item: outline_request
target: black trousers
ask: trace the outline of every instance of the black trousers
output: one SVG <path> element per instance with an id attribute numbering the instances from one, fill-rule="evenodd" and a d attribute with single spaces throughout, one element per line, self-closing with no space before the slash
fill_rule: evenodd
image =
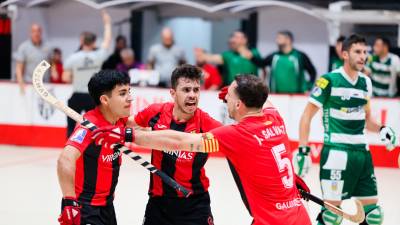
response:
<path id="1" fill-rule="evenodd" d="M 74 92 L 71 97 L 68 101 L 68 106 L 75 111 L 79 113 L 86 112 L 94 108 L 95 106 L 94 102 L 91 97 L 88 93 L 80 93 Z M 76 123 L 72 118 L 67 117 L 67 138 L 73 133 Z"/>
<path id="2" fill-rule="evenodd" d="M 210 205 L 210 200 L 209 193 L 207 192 L 202 194 L 191 196 L 187 198 L 182 198 L 154 197 L 150 197 L 146 207 L 145 216 L 143 221 L 143 225 L 213 225 L 213 218 Z"/>
<path id="3" fill-rule="evenodd" d="M 81 212 L 81 225 L 88 225 L 86 224 L 95 225 L 117 225 L 116 216 L 113 204 L 105 206 L 98 206 L 82 205 Z"/>

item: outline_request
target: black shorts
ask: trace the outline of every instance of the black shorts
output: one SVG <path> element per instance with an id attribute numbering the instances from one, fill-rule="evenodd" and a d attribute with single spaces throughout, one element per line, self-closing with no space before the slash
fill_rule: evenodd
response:
<path id="1" fill-rule="evenodd" d="M 95 225 L 117 225 L 116 216 L 113 204 L 105 206 L 98 206 L 82 205 L 81 212 L 81 225 L 88 225 L 86 224 Z"/>
<path id="2" fill-rule="evenodd" d="M 213 217 L 211 211 L 210 202 L 210 198 L 208 192 L 202 194 L 191 196 L 188 198 L 179 198 L 157 197 L 150 197 L 146 208 L 145 215 L 143 222 L 143 225 L 213 225 Z"/>

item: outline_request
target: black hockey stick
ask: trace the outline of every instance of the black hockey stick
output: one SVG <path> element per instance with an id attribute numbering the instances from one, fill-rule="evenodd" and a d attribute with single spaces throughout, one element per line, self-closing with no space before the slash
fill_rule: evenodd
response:
<path id="1" fill-rule="evenodd" d="M 57 99 L 51 94 L 46 89 L 43 84 L 43 79 L 44 73 L 50 68 L 50 64 L 44 60 L 37 65 L 34 71 L 32 80 L 34 89 L 40 96 L 43 99 L 50 104 L 63 112 L 68 116 L 77 122 L 81 124 L 92 131 L 98 128 L 95 125 L 89 121 L 84 119 L 83 116 L 67 106 L 62 102 Z M 139 155 L 132 151 L 127 147 L 120 144 L 116 144 L 117 150 L 121 151 L 135 161 L 144 167 L 152 173 L 158 175 L 166 184 L 179 191 L 187 198 L 192 192 L 188 190 L 182 186 L 166 174 L 158 169 L 153 165 L 144 159 Z"/>

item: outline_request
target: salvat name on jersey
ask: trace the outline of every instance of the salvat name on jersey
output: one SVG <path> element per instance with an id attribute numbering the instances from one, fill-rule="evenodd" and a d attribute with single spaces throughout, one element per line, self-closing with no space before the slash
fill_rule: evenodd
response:
<path id="1" fill-rule="evenodd" d="M 255 134 L 252 136 L 256 139 L 260 146 L 262 146 L 263 141 L 264 141 L 272 137 L 273 137 L 286 134 L 286 131 L 284 125 L 279 125 L 281 126 L 274 126 L 266 128 L 265 129 L 261 131 L 261 135 L 259 136 Z"/>
<path id="2" fill-rule="evenodd" d="M 120 155 L 121 157 L 121 152 L 117 151 L 116 152 L 112 153 L 114 154 L 102 155 L 102 158 L 103 162 L 111 162 L 118 158 Z"/>
<path id="3" fill-rule="evenodd" d="M 167 151 L 165 150 L 164 152 L 179 159 L 183 159 L 188 160 L 194 159 L 193 158 L 194 153 L 193 152 L 177 151 L 178 150 L 174 151 Z"/>
<path id="4" fill-rule="evenodd" d="M 282 126 L 274 126 L 266 128 L 265 129 L 261 131 L 261 133 L 264 139 L 269 139 L 269 138 L 284 134 L 286 134 L 284 125 L 280 125 Z"/>

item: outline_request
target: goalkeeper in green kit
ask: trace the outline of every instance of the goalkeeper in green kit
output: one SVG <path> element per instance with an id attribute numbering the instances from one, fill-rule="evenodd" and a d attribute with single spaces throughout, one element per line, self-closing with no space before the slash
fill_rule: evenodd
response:
<path id="1" fill-rule="evenodd" d="M 363 203 L 366 217 L 362 225 L 380 225 L 383 221 L 383 210 L 378 204 L 376 179 L 374 173 L 374 168 L 365 133 L 365 128 L 370 131 L 379 133 L 388 150 L 393 150 L 396 144 L 396 135 L 390 127 L 382 126 L 372 118 L 370 107 L 370 98 L 372 94 L 372 84 L 370 78 L 360 72 L 363 68 L 367 57 L 366 42 L 364 38 L 355 34 L 344 40 L 341 53 L 344 60 L 344 65 L 338 69 L 324 75 L 318 79 L 300 120 L 299 151 L 294 158 L 294 162 L 299 168 L 298 174 L 303 177 L 307 172 L 310 165 L 308 155 L 310 151 L 308 144 L 311 120 L 320 108 L 323 110 L 324 144 L 321 154 L 320 167 L 320 179 L 323 199 L 339 207 L 342 200 L 355 197 Z M 317 218 L 318 225 L 339 225 L 343 221 L 340 216 L 322 208 Z"/>

